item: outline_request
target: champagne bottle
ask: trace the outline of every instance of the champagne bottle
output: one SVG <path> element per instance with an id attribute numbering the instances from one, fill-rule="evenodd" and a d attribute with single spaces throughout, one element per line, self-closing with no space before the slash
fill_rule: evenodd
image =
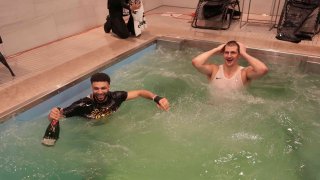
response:
<path id="1" fill-rule="evenodd" d="M 47 127 L 45 133 L 43 137 L 42 144 L 48 146 L 53 146 L 58 139 L 59 138 L 60 128 L 59 121 L 57 120 L 52 120 L 50 124 Z M 61 109 L 59 108 L 58 108 L 59 110 Z"/>

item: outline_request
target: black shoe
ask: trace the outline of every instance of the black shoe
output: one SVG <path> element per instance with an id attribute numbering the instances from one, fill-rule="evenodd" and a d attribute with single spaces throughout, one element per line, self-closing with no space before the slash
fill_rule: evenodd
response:
<path id="1" fill-rule="evenodd" d="M 109 14 L 106 19 L 106 23 L 104 25 L 104 30 L 106 33 L 110 33 L 112 26 Z"/>

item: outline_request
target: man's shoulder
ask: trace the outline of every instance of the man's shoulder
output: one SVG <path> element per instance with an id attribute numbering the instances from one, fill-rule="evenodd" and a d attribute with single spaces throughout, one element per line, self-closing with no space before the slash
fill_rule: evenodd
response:
<path id="1" fill-rule="evenodd" d="M 109 91 L 108 94 L 108 96 L 111 96 L 113 98 L 118 98 L 123 96 L 127 96 L 127 91 Z"/>
<path id="2" fill-rule="evenodd" d="M 85 102 L 92 101 L 93 100 L 92 95 L 91 93 L 90 95 L 89 95 L 85 97 L 83 97 L 73 102 L 76 103 L 81 102 Z"/>
<path id="3" fill-rule="evenodd" d="M 109 99 L 113 99 L 118 102 L 122 102 L 126 100 L 128 95 L 128 92 L 126 91 L 109 91 L 107 96 L 111 98 Z"/>
<path id="4" fill-rule="evenodd" d="M 217 72 L 219 68 L 221 65 L 222 64 L 210 64 L 211 69 L 212 67 L 212 72 Z"/>
<path id="5" fill-rule="evenodd" d="M 112 95 L 124 93 L 127 93 L 127 91 L 109 91 L 108 94 Z"/>

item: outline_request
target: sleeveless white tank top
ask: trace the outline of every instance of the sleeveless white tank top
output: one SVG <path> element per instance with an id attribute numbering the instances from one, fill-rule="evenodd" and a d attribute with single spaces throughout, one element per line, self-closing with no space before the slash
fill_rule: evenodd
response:
<path id="1" fill-rule="evenodd" d="M 244 87 L 241 76 L 241 71 L 243 68 L 244 67 L 240 66 L 234 75 L 230 78 L 225 77 L 223 67 L 223 65 L 219 65 L 219 67 L 218 71 L 215 76 L 211 81 L 210 83 L 213 88 L 217 90 L 219 89 L 224 90 L 239 90 L 244 88 Z"/>

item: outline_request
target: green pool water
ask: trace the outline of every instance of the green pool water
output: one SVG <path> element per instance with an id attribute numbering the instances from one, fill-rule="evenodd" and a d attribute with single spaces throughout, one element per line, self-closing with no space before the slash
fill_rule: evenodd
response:
<path id="1" fill-rule="evenodd" d="M 168 98 L 171 104 L 170 112 L 160 111 L 153 102 L 143 99 L 125 102 L 117 112 L 106 118 L 99 121 L 90 121 L 77 117 L 62 120 L 60 138 L 53 148 L 43 147 L 40 142 L 48 122 L 45 116 L 28 121 L 10 120 L 0 125 L 0 179 L 97 179 L 120 180 L 167 180 L 230 179 L 286 179 L 290 180 L 303 179 L 320 179 L 320 111 L 320 75 L 302 74 L 296 65 L 272 61 L 267 63 L 270 70 L 266 76 L 252 83 L 245 92 L 241 92 L 222 97 L 211 93 L 204 75 L 197 72 L 191 65 L 191 59 L 202 51 L 188 48 L 180 51 L 159 48 L 154 52 L 150 52 L 139 61 L 135 61 L 116 71 L 112 76 L 111 90 L 124 90 L 147 89 Z"/>

